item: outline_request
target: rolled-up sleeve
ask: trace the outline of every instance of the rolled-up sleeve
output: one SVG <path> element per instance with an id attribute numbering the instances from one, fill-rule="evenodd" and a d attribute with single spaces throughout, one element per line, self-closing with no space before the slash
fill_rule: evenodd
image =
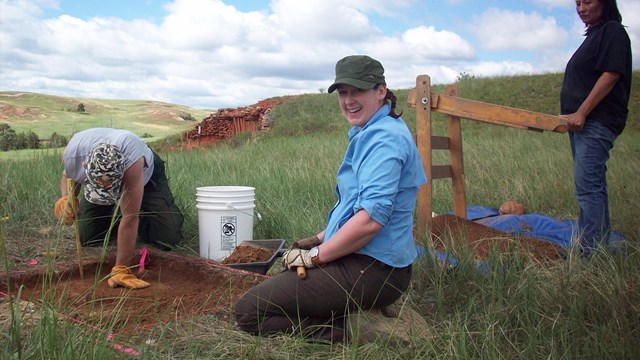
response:
<path id="1" fill-rule="evenodd" d="M 361 209 L 365 210 L 373 220 L 384 226 L 388 223 L 394 210 L 394 204 L 400 183 L 400 176 L 406 154 L 403 153 L 405 146 L 401 145 L 403 140 L 393 133 L 374 128 L 369 131 L 363 132 L 359 138 L 353 161 L 354 168 L 359 186 L 357 198 L 353 208 L 354 213 Z"/>

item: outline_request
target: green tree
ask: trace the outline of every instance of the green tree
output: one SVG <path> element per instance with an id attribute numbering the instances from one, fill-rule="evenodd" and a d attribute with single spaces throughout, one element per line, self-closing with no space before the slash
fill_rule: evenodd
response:
<path id="1" fill-rule="evenodd" d="M 50 148 L 54 148 L 63 147 L 67 145 L 67 140 L 65 136 L 57 134 L 57 132 L 53 132 L 49 139 L 48 146 Z"/>
<path id="2" fill-rule="evenodd" d="M 30 130 L 27 134 L 27 148 L 32 149 L 39 149 L 40 147 L 40 140 L 37 134 Z"/>
<path id="3" fill-rule="evenodd" d="M 21 132 L 16 134 L 16 138 L 14 145 L 14 149 L 18 150 L 25 149 L 28 147 L 27 140 L 27 135 L 23 132 Z"/>
<path id="4" fill-rule="evenodd" d="M 5 123 L 0 123 L 0 151 L 7 151 L 16 148 L 16 135 L 15 131 L 9 125 Z"/>

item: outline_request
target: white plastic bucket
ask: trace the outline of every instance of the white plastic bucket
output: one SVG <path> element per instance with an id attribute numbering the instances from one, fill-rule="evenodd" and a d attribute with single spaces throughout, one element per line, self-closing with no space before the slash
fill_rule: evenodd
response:
<path id="1" fill-rule="evenodd" d="M 253 222 L 255 203 L 254 188 L 237 186 L 210 186 L 212 187 L 197 188 L 196 199 L 196 209 L 198 210 L 199 240 L 200 257 L 220 261 L 230 255 L 238 244 L 245 240 L 253 240 Z"/>
<path id="2" fill-rule="evenodd" d="M 220 201 L 196 199 L 196 205 L 200 205 L 210 207 L 226 209 L 230 210 L 239 209 L 245 209 L 249 207 L 254 207 L 254 200 L 246 201 L 235 202 L 225 201 Z"/>
<path id="3" fill-rule="evenodd" d="M 255 196 L 255 188 L 251 187 L 243 186 L 206 186 L 196 188 L 196 196 L 210 196 L 223 198 L 241 196 Z"/>
<path id="4" fill-rule="evenodd" d="M 235 203 L 244 202 L 253 202 L 256 198 L 252 195 L 248 195 L 228 197 L 224 197 L 205 195 L 196 195 L 196 200 L 202 202 L 231 202 Z"/>

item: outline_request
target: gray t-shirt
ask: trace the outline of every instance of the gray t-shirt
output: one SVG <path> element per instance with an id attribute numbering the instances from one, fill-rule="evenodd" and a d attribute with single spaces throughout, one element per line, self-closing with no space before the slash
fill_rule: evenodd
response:
<path id="1" fill-rule="evenodd" d="M 66 147 L 63 156 L 64 169 L 68 177 L 78 183 L 84 183 L 86 178 L 83 164 L 92 148 L 97 145 L 103 143 L 115 145 L 122 153 L 125 160 L 125 171 L 134 163 L 144 156 L 145 161 L 143 173 L 144 184 L 146 185 L 153 173 L 154 168 L 153 163 L 153 153 L 140 137 L 127 130 L 114 129 L 110 128 L 93 128 L 79 132 L 72 136 Z"/>

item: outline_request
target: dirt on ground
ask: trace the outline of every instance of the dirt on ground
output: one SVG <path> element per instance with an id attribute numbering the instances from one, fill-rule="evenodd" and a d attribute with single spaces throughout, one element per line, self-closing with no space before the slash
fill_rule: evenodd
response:
<path id="1" fill-rule="evenodd" d="M 34 269 L 15 271 L 9 274 L 10 283 L 4 275 L 0 281 L 0 292 L 15 295 L 22 286 L 21 300 L 37 303 L 47 299 L 58 308 L 59 313 L 73 320 L 93 326 L 109 326 L 114 323 L 119 328 L 144 327 L 163 322 L 191 317 L 202 314 L 224 312 L 232 307 L 242 294 L 265 278 L 263 275 L 226 267 L 217 262 L 201 259 L 187 258 L 179 255 L 150 250 L 149 255 L 150 260 L 146 262 L 144 271 L 137 276 L 152 284 L 148 288 L 135 290 L 120 288 L 113 289 L 108 286 L 106 281 L 114 263 L 113 256 L 99 263 L 96 259 L 84 261 L 82 277 L 77 263 L 58 264 L 53 272 L 42 266 Z"/>
<path id="2" fill-rule="evenodd" d="M 488 260 L 491 256 L 492 251 L 502 254 L 515 254 L 530 255 L 539 262 L 543 263 L 560 258 L 560 246 L 544 240 L 523 236 L 517 236 L 465 219 L 449 214 L 432 217 L 432 238 L 434 249 L 438 251 L 450 251 L 455 254 L 470 249 L 476 261 Z"/>
<path id="3" fill-rule="evenodd" d="M 47 299 L 58 307 L 59 313 L 77 321 L 96 326 L 115 324 L 125 327 L 144 326 L 211 313 L 229 312 L 242 294 L 269 276 L 233 268 L 231 264 L 246 263 L 259 263 L 270 260 L 274 255 L 273 250 L 256 246 L 240 245 L 224 262 L 219 262 L 153 250 L 149 250 L 149 259 L 139 277 L 149 282 L 151 286 L 142 290 L 113 289 L 108 286 L 106 280 L 114 263 L 113 258 L 108 256 L 102 263 L 95 258 L 83 261 L 83 279 L 76 262 L 69 262 L 56 265 L 53 272 L 47 270 L 47 266 L 40 265 L 30 269 L 20 269 L 3 275 L 0 281 L 1 293 L 15 295 L 22 286 L 22 300 L 37 303 Z M 537 239 L 525 237 L 517 237 L 453 215 L 440 215 L 432 219 L 432 237 L 434 250 L 457 252 L 467 248 L 472 251 L 476 260 L 487 260 L 492 251 L 528 254 L 542 262 L 559 258 L 557 245 Z"/>
<path id="4" fill-rule="evenodd" d="M 15 260 L 20 266 L 0 276 L 0 295 L 5 295 L 0 300 L 0 328 L 4 327 L 9 318 L 8 294 L 15 302 L 17 293 L 21 288 L 21 301 L 14 305 L 29 308 L 31 320 L 37 320 L 39 306 L 43 301 L 56 307 L 59 317 L 97 328 L 110 327 L 117 331 L 129 329 L 142 330 L 158 324 L 213 313 L 220 318 L 232 321 L 233 304 L 249 289 L 269 277 L 266 273 L 274 262 L 274 250 L 254 245 L 239 245 L 232 254 L 221 262 L 149 249 L 149 259 L 139 277 L 149 282 L 151 286 L 142 290 L 113 289 L 108 286 L 106 281 L 114 262 L 115 246 L 110 246 L 103 261 L 99 261 L 100 248 L 84 248 L 83 277 L 81 277 L 77 261 L 73 261 L 77 253 L 71 237 L 63 243 L 69 246 L 58 246 L 56 257 L 37 256 L 29 261 L 25 258 Z M 491 259 L 492 253 L 529 256 L 542 265 L 560 258 L 559 253 L 560 247 L 547 241 L 521 236 L 516 236 L 452 215 L 446 214 L 432 218 L 432 245 L 434 250 L 451 252 L 455 256 L 470 250 L 476 262 Z M 234 268 L 234 264 L 260 265 Z"/>

